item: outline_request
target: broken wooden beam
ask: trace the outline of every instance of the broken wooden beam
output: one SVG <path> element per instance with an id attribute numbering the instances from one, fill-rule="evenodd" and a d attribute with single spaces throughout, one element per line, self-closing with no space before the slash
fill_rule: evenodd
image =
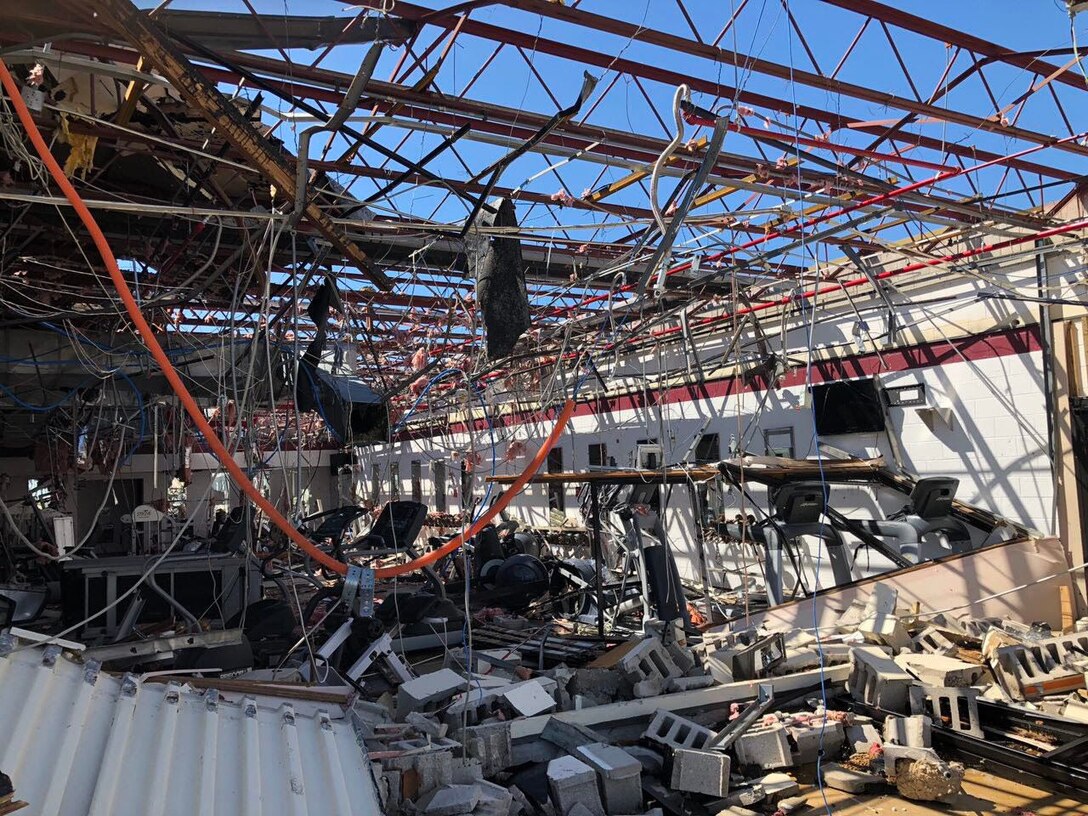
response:
<path id="1" fill-rule="evenodd" d="M 141 54 L 145 62 L 155 67 L 204 118 L 222 132 L 224 138 L 251 161 L 254 167 L 286 198 L 293 200 L 295 185 L 294 168 L 286 166 L 288 156 L 274 147 L 240 112 L 213 83 L 206 78 L 171 41 L 160 26 L 128 0 L 100 0 L 93 4 L 95 15 L 132 44 Z M 305 216 L 327 241 L 381 290 L 389 291 L 393 283 L 349 237 L 312 200 L 304 205 Z M 62 4 L 73 14 L 81 18 L 86 16 L 87 6 L 75 0 L 62 0 Z"/>

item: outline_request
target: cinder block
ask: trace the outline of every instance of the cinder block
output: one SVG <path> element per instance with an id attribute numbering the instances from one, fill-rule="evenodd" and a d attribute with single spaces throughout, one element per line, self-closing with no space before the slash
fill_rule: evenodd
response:
<path id="1" fill-rule="evenodd" d="M 577 748 L 578 758 L 590 766 L 596 771 L 605 810 L 610 815 L 640 813 L 643 807 L 643 797 L 641 785 L 641 775 L 642 767 L 641 762 L 621 748 L 603 743 L 594 743 Z"/>
<path id="2" fill-rule="evenodd" d="M 714 732 L 694 722 L 667 711 L 658 711 L 652 719 L 643 736 L 648 739 L 670 747 L 674 749 L 685 748 L 694 748 L 699 749 L 705 747 L 710 739 L 714 737 Z"/>
<path id="3" fill-rule="evenodd" d="M 907 717 L 890 716 L 886 718 L 884 728 L 884 743 L 912 747 L 930 747 L 932 743 L 932 721 L 930 717 L 918 714 Z"/>
<path id="4" fill-rule="evenodd" d="M 395 813 L 399 811 L 402 800 L 402 772 L 398 770 L 382 770 L 382 783 L 379 787 L 383 804 L 383 811 L 387 813 Z"/>
<path id="5" fill-rule="evenodd" d="M 853 717 L 851 722 L 844 728 L 846 741 L 855 753 L 866 751 L 871 744 L 879 744 L 883 741 L 881 733 L 873 723 L 870 717 Z"/>
<path id="6" fill-rule="evenodd" d="M 474 785 L 450 785 L 437 790 L 425 808 L 423 812 L 429 816 L 459 816 L 471 813 L 480 800 L 480 793 L 478 787 Z"/>
<path id="7" fill-rule="evenodd" d="M 956 645 L 943 630 L 935 626 L 929 626 L 912 639 L 912 645 L 915 651 L 932 654 L 950 655 L 956 652 Z"/>
<path id="8" fill-rule="evenodd" d="M 809 646 L 789 651 L 785 660 L 776 668 L 775 673 L 779 675 L 798 672 L 819 667 L 822 653 L 823 665 L 827 666 L 844 664 L 849 661 L 852 648 L 852 644 L 836 643 L 826 643 L 821 646 Z"/>
<path id="9" fill-rule="evenodd" d="M 421 795 L 453 783 L 452 753 L 447 750 L 432 750 L 390 758 L 383 761 L 384 771 L 395 770 L 400 772 L 400 784 L 403 798 L 414 800 Z M 409 778 L 413 780 L 410 790 L 406 783 Z M 411 770 L 413 774 L 405 774 Z"/>
<path id="10" fill-rule="evenodd" d="M 732 667 L 736 650 L 728 647 L 710 652 L 704 659 L 704 667 L 719 684 L 728 684 L 734 682 Z"/>
<path id="11" fill-rule="evenodd" d="M 975 685 L 986 673 L 985 667 L 953 658 L 945 655 L 931 654 L 901 654 L 895 658 L 895 662 L 918 678 L 925 685 L 941 687 L 969 687 Z"/>
<path id="12" fill-rule="evenodd" d="M 670 692 L 677 692 L 701 689 L 709 687 L 716 684 L 715 678 L 711 675 L 702 675 L 700 676 L 688 676 L 669 679 L 666 689 Z"/>
<path id="13" fill-rule="evenodd" d="M 816 720 L 802 725 L 787 726 L 786 730 L 794 745 L 791 756 L 793 766 L 815 763 L 820 755 L 821 745 L 824 757 L 834 757 L 839 753 L 845 740 L 844 730 L 841 722 Z"/>
<path id="14" fill-rule="evenodd" d="M 459 735 L 468 757 L 480 760 L 485 776 L 490 776 L 510 766 L 512 750 L 510 723 L 494 723 L 474 726 L 464 729 Z"/>
<path id="15" fill-rule="evenodd" d="M 746 807 L 758 804 L 764 800 L 767 796 L 766 792 L 761 785 L 757 784 L 746 784 L 739 788 L 731 790 L 729 794 L 722 800 L 722 804 L 726 806 L 737 806 Z"/>
<path id="16" fill-rule="evenodd" d="M 576 758 L 569 755 L 552 760 L 548 765 L 547 776 L 550 797 L 557 813 L 567 816 L 576 805 L 580 805 L 596 816 L 606 816 L 599 794 L 596 773 L 593 768 Z"/>
<path id="17" fill-rule="evenodd" d="M 665 681 L 662 678 L 654 676 L 643 679 L 633 683 L 632 691 L 635 698 L 642 699 L 658 696 L 663 693 Z"/>
<path id="18" fill-rule="evenodd" d="M 887 645 L 897 649 L 909 648 L 911 642 L 905 626 L 896 615 L 897 591 L 880 582 L 874 586 L 856 629 L 870 642 Z"/>
<path id="19" fill-rule="evenodd" d="M 696 666 L 697 661 L 690 649 L 672 641 L 666 647 L 669 655 L 678 670 L 685 674 Z"/>
<path id="20" fill-rule="evenodd" d="M 1058 694 L 1086 687 L 1084 672 L 1068 664 L 1088 654 L 1088 633 L 1075 633 L 1047 639 L 1034 644 L 1022 646 L 1006 646 L 997 649 L 992 664 L 997 674 L 1008 692 L 1029 700 L 1052 694 Z"/>
<path id="21" fill-rule="evenodd" d="M 571 695 L 582 695 L 605 699 L 612 701 L 620 692 L 622 680 L 621 674 L 611 669 L 587 668 L 574 669 L 574 673 L 566 688 Z"/>
<path id="22" fill-rule="evenodd" d="M 460 743 L 447 737 L 435 738 L 426 736 L 389 742 L 389 747 L 394 750 L 403 751 L 416 751 L 430 749 L 437 750 L 454 749 L 460 747 Z"/>
<path id="23" fill-rule="evenodd" d="M 899 667 L 884 651 L 875 647 L 856 647 L 851 654 L 852 669 L 846 685 L 848 691 L 855 698 L 870 705 L 896 712 L 906 712 L 908 705 L 908 691 L 914 680 L 913 676 Z"/>
<path id="24" fill-rule="evenodd" d="M 785 726 L 778 724 L 754 726 L 738 738 L 733 747 L 739 764 L 766 769 L 789 767 L 792 763 L 792 756 Z"/>
<path id="25" fill-rule="evenodd" d="M 983 739 L 985 735 L 982 729 L 978 706 L 979 690 L 972 688 L 958 688 L 923 686 L 913 686 L 910 691 L 912 710 L 926 714 L 931 721 L 942 727 Z"/>
<path id="26" fill-rule="evenodd" d="M 727 753 L 692 749 L 677 749 L 673 755 L 673 765 L 671 779 L 671 787 L 675 790 L 721 797 L 728 794 L 729 782 L 730 761 Z"/>
<path id="27" fill-rule="evenodd" d="M 659 679 L 663 686 L 665 681 L 673 677 L 678 677 L 684 674 L 676 664 L 659 639 L 655 637 L 647 637 L 619 661 L 618 667 L 633 683 L 649 679 Z"/>
<path id="28" fill-rule="evenodd" d="M 452 765 L 452 779 L 454 784 L 466 785 L 481 781 L 483 778 L 483 771 L 482 764 L 479 760 L 471 758 L 462 758 L 458 757 L 453 760 Z"/>
<path id="29" fill-rule="evenodd" d="M 433 717 L 418 711 L 411 711 L 405 716 L 404 721 L 417 729 L 420 733 L 437 739 L 445 737 L 448 731 L 448 727 L 445 723 L 440 723 Z"/>
<path id="30" fill-rule="evenodd" d="M 427 674 L 401 684 L 397 690 L 396 713 L 397 719 L 403 719 L 411 711 L 422 712 L 433 711 L 442 703 L 466 688 L 466 680 L 451 669 L 446 668 Z"/>

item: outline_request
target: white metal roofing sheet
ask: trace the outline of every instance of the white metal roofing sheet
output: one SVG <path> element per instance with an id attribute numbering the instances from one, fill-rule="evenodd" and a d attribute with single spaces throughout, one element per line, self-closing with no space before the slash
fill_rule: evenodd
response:
<path id="1" fill-rule="evenodd" d="M 237 704 L 222 701 L 216 691 L 196 692 L 178 684 L 142 683 L 135 676 L 116 677 L 99 672 L 95 664 L 82 665 L 64 658 L 57 647 L 17 649 L 0 659 L 0 770 L 10 775 L 18 798 L 30 804 L 25 813 L 53 816 L 210 816 L 214 814 L 318 816 L 375 815 L 382 811 L 368 757 L 348 719 L 334 720 L 323 712 L 305 717 L 287 703 L 272 707 L 247 697 Z"/>

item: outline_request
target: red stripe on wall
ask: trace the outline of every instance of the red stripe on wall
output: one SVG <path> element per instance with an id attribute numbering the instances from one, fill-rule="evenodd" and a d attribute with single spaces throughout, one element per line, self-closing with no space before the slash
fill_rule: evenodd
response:
<path id="1" fill-rule="evenodd" d="M 861 354 L 812 363 L 811 379 L 812 384 L 941 366 L 950 363 L 982 360 L 1035 352 L 1042 349 L 1038 326 L 1032 325 L 950 341 L 939 341 L 876 353 Z M 730 397 L 744 393 L 764 390 L 767 386 L 766 376 L 740 374 L 697 384 L 678 386 L 662 390 L 645 390 L 589 400 L 576 406 L 574 416 L 589 416 L 627 410 L 640 410 L 662 405 Z M 448 433 L 468 432 L 468 423 L 460 422 L 441 428 L 421 429 L 397 434 L 392 441 L 401 442 Z M 543 411 L 520 411 L 494 418 L 496 427 L 508 427 L 553 416 L 555 409 Z M 802 386 L 806 384 L 806 371 L 803 366 L 787 372 L 777 383 L 778 388 Z M 475 431 L 487 431 L 486 420 L 475 420 Z"/>

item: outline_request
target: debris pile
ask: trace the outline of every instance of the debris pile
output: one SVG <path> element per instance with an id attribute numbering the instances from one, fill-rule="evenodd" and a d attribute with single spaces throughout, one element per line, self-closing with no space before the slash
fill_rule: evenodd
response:
<path id="1" fill-rule="evenodd" d="M 895 591 L 877 583 L 867 602 L 852 609 L 820 640 L 806 633 L 723 629 L 685 637 L 672 628 L 636 635 L 583 666 L 530 667 L 519 655 L 471 652 L 393 688 L 382 677 L 367 681 L 364 691 L 379 704 L 369 708 L 365 742 L 380 773 L 385 812 L 448 816 L 526 813 L 574 816 L 693 812 L 715 814 L 788 814 L 805 810 L 812 784 L 855 794 L 893 792 L 906 799 L 946 802 L 960 793 L 966 766 L 951 759 L 941 735 L 955 734 L 982 741 L 988 736 L 979 703 L 1057 714 L 1085 705 L 1074 689 L 1083 688 L 1087 635 L 1062 635 L 1012 621 L 932 617 L 898 607 Z"/>

